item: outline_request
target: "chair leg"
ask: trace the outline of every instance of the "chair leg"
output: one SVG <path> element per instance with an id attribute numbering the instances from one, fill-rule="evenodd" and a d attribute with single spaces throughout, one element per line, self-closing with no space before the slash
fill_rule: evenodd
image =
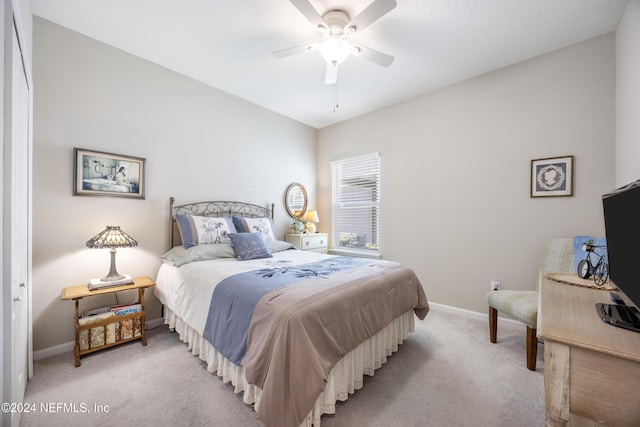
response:
<path id="1" fill-rule="evenodd" d="M 527 368 L 532 371 L 536 370 L 537 347 L 538 341 L 537 343 L 536 329 L 528 327 L 527 328 L 526 342 L 527 364 Z"/>
<path id="2" fill-rule="evenodd" d="M 489 307 L 489 324 L 490 340 L 493 344 L 497 342 L 496 337 L 497 339 L 497 315 L 498 313 L 496 309 L 492 307 Z"/>

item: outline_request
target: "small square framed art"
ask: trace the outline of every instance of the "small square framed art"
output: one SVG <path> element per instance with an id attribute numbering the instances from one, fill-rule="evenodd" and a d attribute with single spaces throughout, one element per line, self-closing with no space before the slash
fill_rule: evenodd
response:
<path id="1" fill-rule="evenodd" d="M 531 160 L 531 176 L 530 197 L 546 197 L 569 196 L 573 196 L 573 186 L 574 156 L 566 156 L 562 157 L 558 157 L 538 159 Z"/>

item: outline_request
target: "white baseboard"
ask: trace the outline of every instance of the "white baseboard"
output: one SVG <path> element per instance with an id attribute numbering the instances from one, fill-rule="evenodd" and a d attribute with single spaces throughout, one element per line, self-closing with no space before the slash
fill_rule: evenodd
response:
<path id="1" fill-rule="evenodd" d="M 33 360 L 36 361 L 67 352 L 72 352 L 74 348 L 74 341 L 65 343 L 39 350 L 34 352 Z M 488 313 L 482 313 L 447 305 L 429 301 L 429 306 L 442 311 L 459 314 L 464 314 L 477 317 L 488 318 Z M 164 318 L 158 318 L 146 322 L 147 329 L 151 329 L 164 325 Z M 500 317 L 505 321 L 516 323 L 521 323 L 512 319 Z"/>
<path id="2" fill-rule="evenodd" d="M 40 360 L 60 354 L 67 352 L 73 352 L 74 348 L 74 341 L 70 341 L 65 343 L 43 349 L 35 351 L 33 355 L 33 360 L 36 361 Z"/>
<path id="3" fill-rule="evenodd" d="M 147 328 L 148 329 L 153 329 L 157 327 L 162 326 L 164 323 L 164 319 L 162 318 L 157 318 L 146 322 Z"/>
<path id="4" fill-rule="evenodd" d="M 465 314 L 476 317 L 480 317 L 488 320 L 488 313 L 482 313 L 478 312 L 447 305 L 433 302 L 429 301 L 429 306 L 437 309 L 443 311 L 458 314 Z M 507 317 L 500 316 L 500 319 L 505 321 L 510 322 L 517 324 L 521 324 L 522 323 Z"/>
<path id="5" fill-rule="evenodd" d="M 40 360 L 60 354 L 67 352 L 73 352 L 74 348 L 74 341 L 70 341 L 65 343 L 43 349 L 34 351 L 33 356 L 33 360 L 36 361 Z M 155 328 L 164 324 L 164 319 L 158 318 L 146 322 L 146 326 L 147 330 Z"/>

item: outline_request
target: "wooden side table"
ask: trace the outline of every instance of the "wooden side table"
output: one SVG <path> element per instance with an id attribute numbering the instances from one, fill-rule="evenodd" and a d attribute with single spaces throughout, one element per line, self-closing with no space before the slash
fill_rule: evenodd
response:
<path id="1" fill-rule="evenodd" d="M 62 290 L 61 300 L 75 300 L 75 306 L 74 320 L 75 326 L 75 344 L 74 348 L 75 364 L 76 368 L 80 366 L 80 356 L 128 342 L 140 339 L 144 347 L 147 343 L 146 340 L 145 329 L 146 313 L 144 303 L 144 293 L 145 289 L 156 284 L 147 276 L 133 278 L 134 284 L 104 288 L 90 291 L 87 284 L 76 286 L 67 287 Z M 141 310 L 137 312 L 120 316 L 113 316 L 94 322 L 82 325 L 79 323 L 79 300 L 83 298 L 92 296 L 110 294 L 134 289 L 138 289 L 138 300 L 137 304 L 141 304 Z M 88 330 L 90 342 L 90 335 L 93 328 L 102 327 L 104 336 L 107 334 L 107 326 L 113 324 L 131 319 L 132 320 L 140 318 L 141 328 L 140 335 L 121 339 L 108 344 L 105 339 L 105 345 L 94 346 L 86 349 L 81 349 L 80 342 L 80 338 L 82 330 Z"/>

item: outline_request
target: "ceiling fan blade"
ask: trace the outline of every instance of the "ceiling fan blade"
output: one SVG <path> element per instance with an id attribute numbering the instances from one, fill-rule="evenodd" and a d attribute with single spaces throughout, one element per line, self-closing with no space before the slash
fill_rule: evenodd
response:
<path id="1" fill-rule="evenodd" d="M 320 44 L 317 43 L 312 43 L 308 44 L 302 45 L 271 52 L 275 58 L 282 58 L 303 53 L 310 51 L 317 50 Z"/>
<path id="2" fill-rule="evenodd" d="M 348 33 L 360 31 L 385 15 L 397 6 L 396 0 L 374 0 L 371 4 L 349 22 L 345 27 L 345 31 Z"/>
<path id="3" fill-rule="evenodd" d="M 309 21 L 320 31 L 323 32 L 329 30 L 327 25 L 317 11 L 313 6 L 308 0 L 289 0 L 306 18 Z"/>
<path id="4" fill-rule="evenodd" d="M 327 63 L 327 66 L 325 76 L 325 84 L 329 85 L 330 84 L 335 84 L 337 81 L 337 65 Z"/>
<path id="5" fill-rule="evenodd" d="M 360 58 L 365 59 L 383 67 L 387 67 L 391 65 L 394 61 L 394 57 L 392 56 L 378 51 L 361 45 L 357 45 L 353 44 L 354 51 L 353 55 Z"/>

